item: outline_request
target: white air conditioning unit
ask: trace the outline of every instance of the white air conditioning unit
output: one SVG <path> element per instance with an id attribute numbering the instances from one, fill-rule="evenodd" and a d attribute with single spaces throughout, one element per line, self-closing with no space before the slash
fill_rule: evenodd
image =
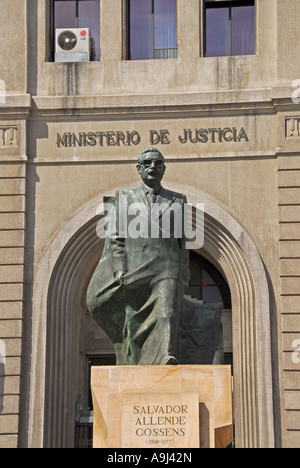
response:
<path id="1" fill-rule="evenodd" d="M 91 37 L 89 28 L 73 28 L 71 29 L 56 29 L 56 41 L 55 62 L 86 62 L 90 61 L 91 51 Z"/>

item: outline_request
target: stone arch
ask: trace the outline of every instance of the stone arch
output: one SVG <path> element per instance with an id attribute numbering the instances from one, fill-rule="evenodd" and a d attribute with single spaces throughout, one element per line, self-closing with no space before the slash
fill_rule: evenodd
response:
<path id="1" fill-rule="evenodd" d="M 100 218 L 99 198 L 90 203 L 68 222 L 55 237 L 41 266 L 37 276 L 37 281 L 41 286 L 37 291 L 34 302 L 36 319 L 39 326 L 34 330 L 33 363 L 39 371 L 32 384 L 31 399 L 31 422 L 30 429 L 32 446 L 66 447 L 73 445 L 72 435 L 75 418 L 74 378 L 76 381 L 76 341 L 79 327 L 78 318 L 74 311 L 89 277 L 95 267 L 103 246 L 103 240 L 96 236 L 96 227 Z M 204 245 L 202 251 L 212 257 L 226 278 L 232 294 L 234 364 L 234 406 L 237 443 L 237 447 L 274 447 L 274 434 L 269 292 L 267 279 L 263 263 L 255 246 L 247 233 L 235 219 L 223 208 L 200 192 L 176 185 L 170 188 L 187 194 L 189 202 L 196 207 L 197 203 L 204 203 L 205 207 L 204 227 L 205 231 Z M 37 411 L 45 408 L 43 415 Z"/>

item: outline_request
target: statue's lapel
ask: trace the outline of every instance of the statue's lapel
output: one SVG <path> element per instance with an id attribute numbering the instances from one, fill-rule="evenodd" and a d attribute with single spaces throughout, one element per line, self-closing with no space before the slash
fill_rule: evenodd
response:
<path id="1" fill-rule="evenodd" d="M 176 199 L 176 196 L 171 192 L 167 190 L 162 187 L 160 194 L 159 194 L 157 202 L 160 204 L 165 203 L 163 204 L 168 204 L 169 207 Z"/>
<path id="2" fill-rule="evenodd" d="M 173 204 L 176 199 L 176 195 L 175 197 L 171 192 L 167 190 L 162 187 L 161 191 L 157 199 L 156 203 L 160 205 L 164 205 L 164 209 L 159 213 L 159 219 L 167 209 Z M 132 201 L 135 203 L 141 203 L 145 204 L 149 209 L 151 207 L 150 206 L 149 202 L 142 185 L 141 185 L 134 189 L 131 193 Z"/>
<path id="3" fill-rule="evenodd" d="M 168 191 L 162 187 L 161 191 L 158 197 L 157 202 L 159 205 L 163 205 L 166 207 L 160 213 L 159 218 L 161 218 L 164 212 L 173 204 L 176 199 L 176 197 Z"/>
<path id="4" fill-rule="evenodd" d="M 149 207 L 149 203 L 146 195 L 142 185 L 141 185 L 134 191 L 134 195 L 133 197 L 134 203 L 142 203 Z"/>

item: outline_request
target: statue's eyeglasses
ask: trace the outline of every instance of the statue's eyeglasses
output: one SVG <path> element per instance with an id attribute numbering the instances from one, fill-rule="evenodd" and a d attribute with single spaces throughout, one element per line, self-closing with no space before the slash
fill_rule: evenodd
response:
<path id="1" fill-rule="evenodd" d="M 146 159 L 141 163 L 145 168 L 149 168 L 150 167 L 154 164 L 154 166 L 159 168 L 163 167 L 164 163 L 164 161 L 162 160 L 156 160 Z"/>

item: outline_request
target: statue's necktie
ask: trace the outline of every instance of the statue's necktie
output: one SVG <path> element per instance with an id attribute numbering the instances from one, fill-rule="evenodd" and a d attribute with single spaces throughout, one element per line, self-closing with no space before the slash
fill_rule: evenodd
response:
<path id="1" fill-rule="evenodd" d="M 154 191 L 155 190 L 149 190 L 148 195 L 149 200 L 151 204 L 157 203 L 156 202 L 157 197 L 156 195 Z"/>
<path id="2" fill-rule="evenodd" d="M 147 197 L 150 205 L 156 203 L 157 199 L 157 195 L 155 193 L 154 189 L 148 189 L 147 193 Z"/>

